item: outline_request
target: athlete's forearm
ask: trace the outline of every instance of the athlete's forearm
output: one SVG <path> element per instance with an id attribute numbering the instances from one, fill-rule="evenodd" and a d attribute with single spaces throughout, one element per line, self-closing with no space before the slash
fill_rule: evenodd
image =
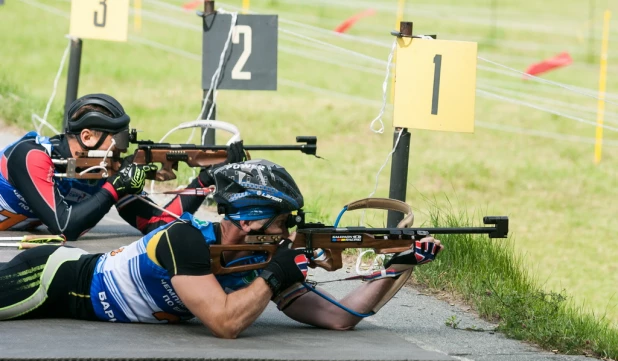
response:
<path id="1" fill-rule="evenodd" d="M 235 338 L 253 322 L 259 317 L 268 304 L 272 294 L 269 288 L 263 279 L 257 279 L 249 286 L 238 291 L 226 294 L 214 276 L 211 274 L 203 276 L 192 276 L 180 275 L 172 277 L 171 282 L 176 292 L 187 308 L 209 328 L 215 336 L 222 338 Z"/>
<path id="2" fill-rule="evenodd" d="M 70 241 L 77 240 L 81 235 L 89 230 L 99 223 L 108 212 L 115 202 L 114 198 L 105 190 L 101 190 L 82 202 L 69 207 L 64 201 L 57 203 L 57 210 L 61 209 L 63 211 L 58 212 L 58 221 L 56 225 L 64 228 L 57 230 L 62 234 Z M 52 230 L 54 222 L 49 221 L 46 225 Z"/>
<path id="3" fill-rule="evenodd" d="M 270 301 L 272 293 L 263 278 L 258 277 L 250 286 L 241 290 L 232 293 L 227 296 L 226 307 L 232 327 L 234 338 L 253 323 L 262 313 Z"/>
<path id="4" fill-rule="evenodd" d="M 228 338 L 236 338 L 240 333 L 251 325 L 262 313 L 267 306 L 272 295 L 270 289 L 263 279 L 258 277 L 250 286 L 227 295 L 225 306 L 226 319 L 224 327 L 226 334 L 216 336 Z"/>
<path id="5" fill-rule="evenodd" d="M 364 318 L 356 316 L 324 299 L 313 292 L 307 292 L 291 303 L 283 312 L 289 317 L 297 321 L 319 327 L 337 330 L 347 330 L 352 328 Z M 363 284 L 351 292 L 338 302 L 342 305 L 360 314 L 368 314 L 385 296 L 393 285 L 394 281 L 392 278 L 380 279 Z M 322 289 L 317 290 L 334 300 L 337 299 Z"/>

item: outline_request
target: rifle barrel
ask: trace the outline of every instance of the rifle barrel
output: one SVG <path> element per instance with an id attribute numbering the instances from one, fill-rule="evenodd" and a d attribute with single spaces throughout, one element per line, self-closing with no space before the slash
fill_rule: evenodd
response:
<path id="1" fill-rule="evenodd" d="M 297 136 L 297 142 L 306 144 L 286 145 L 244 145 L 243 148 L 249 151 L 275 151 L 290 150 L 294 151 L 299 150 L 306 154 L 315 155 L 317 150 L 317 137 L 311 136 Z M 184 144 L 156 143 L 149 141 L 137 141 L 138 149 L 148 150 L 165 149 L 169 149 L 180 150 L 184 149 L 209 150 L 215 151 L 228 149 L 228 147 L 224 145 L 206 145 Z"/>
<path id="2" fill-rule="evenodd" d="M 341 234 L 346 233 L 362 233 L 378 235 L 392 234 L 393 235 L 414 235 L 425 232 L 429 234 L 487 234 L 491 238 L 506 238 L 508 234 L 508 217 L 503 216 L 484 217 L 484 224 L 494 224 L 494 227 L 466 227 L 444 228 L 378 228 L 356 227 L 343 227 L 339 228 L 331 227 L 307 228 L 301 228 L 297 229 L 298 233 L 312 234 L 337 233 Z"/>

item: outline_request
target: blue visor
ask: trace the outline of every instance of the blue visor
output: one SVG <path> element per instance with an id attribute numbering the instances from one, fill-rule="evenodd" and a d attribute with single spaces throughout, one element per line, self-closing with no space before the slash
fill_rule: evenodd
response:
<path id="1" fill-rule="evenodd" d="M 230 213 L 225 215 L 224 219 L 231 220 L 251 220 L 268 219 L 273 217 L 279 214 L 274 208 L 266 207 L 246 207 L 236 211 L 235 213 Z"/>

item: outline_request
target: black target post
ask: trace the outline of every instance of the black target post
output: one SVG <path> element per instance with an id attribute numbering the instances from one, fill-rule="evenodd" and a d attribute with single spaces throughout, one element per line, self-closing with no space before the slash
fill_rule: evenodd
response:
<path id="1" fill-rule="evenodd" d="M 206 119 L 212 108 L 211 120 L 216 120 L 216 105 L 214 102 L 214 90 L 210 91 L 210 95 L 208 89 L 204 89 L 203 92 L 202 104 L 201 105 L 204 111 L 200 116 L 201 119 Z M 203 19 L 203 25 L 204 31 L 207 31 L 209 27 L 208 22 L 214 21 L 215 12 L 215 1 L 207 0 L 204 3 L 204 11 L 200 14 Z M 203 128 L 201 136 L 204 140 L 202 144 L 205 145 L 215 145 L 215 129 Z M 208 50 L 203 48 L 202 55 Z M 208 132 L 204 138 L 203 132 Z M 204 107 L 204 102 L 207 105 Z"/>
<path id="2" fill-rule="evenodd" d="M 67 128 L 66 120 L 66 115 L 69 109 L 70 104 L 77 99 L 80 73 L 82 49 L 82 39 L 78 38 L 71 38 L 70 55 L 67 79 L 67 84 L 65 102 L 65 116 L 63 122 L 63 131 Z"/>

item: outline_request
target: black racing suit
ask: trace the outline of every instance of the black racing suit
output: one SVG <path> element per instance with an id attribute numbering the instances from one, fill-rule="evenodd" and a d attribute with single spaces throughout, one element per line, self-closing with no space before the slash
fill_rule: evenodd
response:
<path id="1" fill-rule="evenodd" d="M 65 135 L 59 135 L 50 139 L 52 146 L 51 156 L 44 146 L 32 140 L 23 140 L 6 149 L 0 158 L 0 173 L 23 199 L 23 205 L 41 221 L 30 224 L 33 228 L 41 223 L 47 226 L 51 233 L 64 235 L 67 240 L 74 240 L 97 224 L 118 200 L 118 196 L 111 184 L 102 180 L 89 181 L 54 177 L 55 172 L 64 173 L 62 166 L 52 164 L 52 158 L 71 158 L 71 152 Z M 174 217 L 139 200 L 132 196 L 126 196 L 117 206 L 119 213 L 124 220 L 145 234 L 161 225 L 173 221 Z M 176 196 L 164 208 L 179 216 L 184 212 L 195 213 L 203 201 L 205 196 Z M 0 230 L 11 230 L 12 222 L 8 218 L 0 221 Z M 189 188 L 203 187 L 198 177 L 189 184 Z"/>

